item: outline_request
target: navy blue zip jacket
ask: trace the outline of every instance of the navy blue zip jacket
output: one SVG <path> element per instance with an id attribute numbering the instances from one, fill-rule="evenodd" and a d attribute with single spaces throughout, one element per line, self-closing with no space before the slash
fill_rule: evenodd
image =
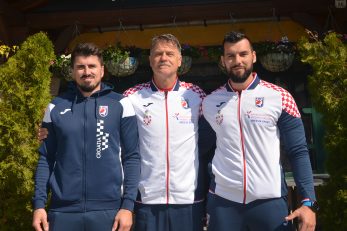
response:
<path id="1" fill-rule="evenodd" d="M 140 170 L 140 157 L 138 149 L 138 135 L 136 119 L 133 108 L 129 100 L 125 97 L 112 91 L 109 86 L 102 84 L 101 90 L 88 97 L 83 97 L 74 83 L 72 88 L 67 92 L 52 100 L 47 108 L 43 121 L 43 127 L 48 128 L 49 134 L 42 144 L 39 149 L 40 156 L 35 177 L 35 193 L 33 199 L 34 209 L 45 207 L 48 191 L 52 192 L 50 207 L 51 211 L 76 212 L 124 208 L 132 211 L 137 192 Z"/>

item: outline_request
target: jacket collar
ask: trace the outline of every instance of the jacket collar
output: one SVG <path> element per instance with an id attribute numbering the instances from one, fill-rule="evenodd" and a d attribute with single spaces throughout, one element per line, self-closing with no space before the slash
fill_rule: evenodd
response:
<path id="1" fill-rule="evenodd" d="M 253 77 L 253 81 L 243 90 L 251 90 L 255 89 L 258 84 L 259 84 L 260 80 L 259 75 L 258 77 L 257 73 L 254 72 L 252 73 Z M 229 82 L 229 80 L 226 84 L 226 88 L 228 92 L 237 92 L 237 91 L 233 89 Z"/>
<path id="2" fill-rule="evenodd" d="M 164 91 L 158 87 L 157 86 L 154 82 L 153 78 L 151 82 L 150 83 L 150 84 L 152 91 Z M 170 91 L 178 91 L 180 86 L 180 81 L 177 79 L 176 78 L 176 82 L 173 87 Z"/>

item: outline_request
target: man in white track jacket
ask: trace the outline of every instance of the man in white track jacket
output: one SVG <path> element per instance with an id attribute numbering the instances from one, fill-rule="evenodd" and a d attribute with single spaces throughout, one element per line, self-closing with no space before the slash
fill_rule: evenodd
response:
<path id="1" fill-rule="evenodd" d="M 303 126 L 297 106 L 292 96 L 282 88 L 261 80 L 253 71 L 253 64 L 256 60 L 256 55 L 248 38 L 241 33 L 231 32 L 225 36 L 223 43 L 224 49 L 224 54 L 221 58 L 229 76 L 229 82 L 206 97 L 203 103 L 203 114 L 216 133 L 217 139 L 215 154 L 212 163 L 213 180 L 210 189 L 208 204 L 208 213 L 210 217 L 208 230 L 213 231 L 241 230 L 258 231 L 290 230 L 289 220 L 298 217 L 302 223 L 300 231 L 313 231 L 315 226 L 315 215 L 313 211 L 316 207 L 312 173 Z M 294 177 L 303 205 L 288 216 L 287 189 L 280 161 L 280 138 L 283 143 L 294 173 Z"/>
<path id="2" fill-rule="evenodd" d="M 180 44 L 174 36 L 169 34 L 165 34 L 153 38 L 150 54 L 150 64 L 153 71 L 153 78 L 150 82 L 138 85 L 125 91 L 124 95 L 130 99 L 134 107 L 138 125 L 141 160 L 141 172 L 138 199 L 135 205 L 136 220 L 135 231 L 201 231 L 203 227 L 202 219 L 204 215 L 204 198 L 203 181 L 207 172 L 206 162 L 199 160 L 199 155 L 198 144 L 198 123 L 202 124 L 201 111 L 201 103 L 206 94 L 200 88 L 192 84 L 179 81 L 177 72 L 182 60 Z M 208 141 L 200 137 L 201 144 Z M 203 125 L 200 125 L 199 130 L 203 130 Z M 209 139 L 214 142 L 214 135 Z M 205 134 L 201 131 L 199 135 Z"/>

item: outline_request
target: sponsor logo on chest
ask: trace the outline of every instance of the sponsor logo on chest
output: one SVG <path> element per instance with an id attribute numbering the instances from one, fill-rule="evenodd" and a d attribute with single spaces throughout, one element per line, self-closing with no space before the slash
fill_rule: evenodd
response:
<path id="1" fill-rule="evenodd" d="M 255 113 L 251 111 L 247 111 L 247 113 L 245 115 L 247 120 L 253 124 L 256 124 L 266 126 L 270 126 L 274 125 L 274 121 L 271 116 L 265 114 Z"/>

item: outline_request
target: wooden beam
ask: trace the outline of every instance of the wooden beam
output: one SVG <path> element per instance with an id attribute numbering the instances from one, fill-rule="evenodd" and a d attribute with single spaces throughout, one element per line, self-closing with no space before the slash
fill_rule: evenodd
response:
<path id="1" fill-rule="evenodd" d="M 22 12 L 26 12 L 27 11 L 32 10 L 38 7 L 48 3 L 50 1 L 46 0 L 6 0 L 8 1 L 10 6 L 17 9 L 18 10 Z"/>
<path id="2" fill-rule="evenodd" d="M 262 16 L 268 12 L 271 7 L 270 1 L 263 1 L 260 3 L 255 2 L 251 4 L 239 2 L 229 3 L 198 5 L 189 5 L 170 7 L 155 7 L 147 8 L 125 9 L 116 9 L 100 11 L 79 11 L 39 13 L 27 13 L 26 18 L 29 26 L 33 28 L 43 28 L 41 29 L 57 28 L 71 25 L 77 22 L 89 27 L 108 26 L 114 26 L 119 25 L 120 19 L 124 25 L 139 25 L 165 23 L 172 23 L 174 19 L 178 22 L 200 20 L 227 19 L 231 19 L 231 15 L 236 18 L 253 18 Z"/>
<path id="3" fill-rule="evenodd" d="M 104 27 L 113 27 L 119 25 L 119 21 L 126 25 L 166 24 L 175 22 L 187 22 L 209 20 L 222 20 L 233 19 L 256 18 L 265 18 L 272 17 L 274 10 L 277 17 L 293 17 L 301 23 L 309 24 L 317 29 L 317 25 L 313 26 L 313 22 L 305 23 L 303 19 L 304 15 L 300 16 L 292 12 L 303 12 L 310 17 L 310 21 L 322 24 L 320 18 L 328 14 L 328 7 L 332 5 L 332 0 L 319 0 L 311 1 L 293 0 L 289 2 L 280 0 L 264 1 L 257 1 L 233 2 L 210 4 L 204 4 L 169 6 L 155 6 L 136 8 L 113 8 L 108 10 L 72 11 L 46 12 L 35 13 L 29 12 L 26 15 L 26 21 L 28 26 L 32 28 L 47 29 L 54 29 L 64 27 L 75 24 L 76 22 L 91 28 Z M 347 13 L 340 21 L 344 22 L 347 18 Z"/>

